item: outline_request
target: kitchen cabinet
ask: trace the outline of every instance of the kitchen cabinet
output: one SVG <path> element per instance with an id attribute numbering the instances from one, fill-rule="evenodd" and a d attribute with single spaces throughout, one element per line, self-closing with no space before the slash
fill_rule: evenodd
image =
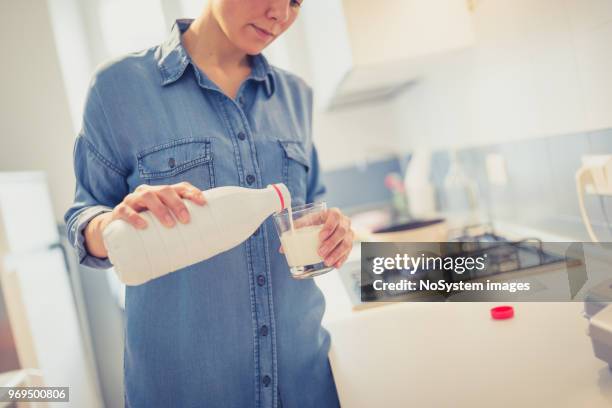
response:
<path id="1" fill-rule="evenodd" d="M 418 77 L 429 63 L 442 55 L 469 47 L 474 43 L 474 39 L 469 2 L 465 0 L 388 0 L 376 3 L 366 0 L 326 0 L 306 3 L 301 11 L 314 85 L 317 95 L 317 106 L 324 108 L 331 108 L 353 103 L 392 96 Z"/>

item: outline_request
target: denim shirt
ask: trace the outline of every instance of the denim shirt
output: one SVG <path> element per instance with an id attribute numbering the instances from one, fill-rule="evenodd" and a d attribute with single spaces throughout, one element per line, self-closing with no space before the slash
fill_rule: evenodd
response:
<path id="1" fill-rule="evenodd" d="M 271 183 L 284 182 L 290 190 L 293 206 L 318 200 L 325 190 L 320 181 L 317 154 L 311 138 L 312 94 L 310 88 L 298 77 L 269 65 L 262 55 L 250 57 L 252 72 L 242 84 L 234 101 L 223 93 L 191 60 L 181 42 L 181 35 L 193 20 L 177 20 L 168 39 L 159 46 L 128 55 L 99 67 L 90 86 L 81 130 L 74 146 L 75 200 L 64 216 L 69 236 L 78 253 L 80 263 L 95 268 L 110 268 L 112 263 L 86 253 L 83 230 L 93 217 L 110 210 L 141 184 L 164 185 L 186 181 L 203 190 L 229 185 L 260 189 Z M 272 221 L 268 219 L 242 244 L 212 258 L 140 285 L 126 287 L 124 373 L 126 406 L 135 407 L 330 407 L 339 405 L 328 358 L 330 336 L 321 326 L 325 300 L 313 280 L 292 280 Z"/>

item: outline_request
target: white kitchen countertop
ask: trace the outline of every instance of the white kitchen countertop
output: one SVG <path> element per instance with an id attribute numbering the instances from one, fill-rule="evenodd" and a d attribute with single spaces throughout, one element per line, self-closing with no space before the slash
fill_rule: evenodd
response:
<path id="1" fill-rule="evenodd" d="M 341 403 L 343 407 L 554 407 L 612 407 L 612 374 L 606 363 L 595 358 L 590 340 L 586 333 L 588 322 L 583 316 L 583 302 L 553 303 L 513 303 L 516 317 L 502 322 L 490 319 L 489 310 L 498 303 L 394 303 L 354 312 L 339 276 L 340 270 L 315 278 L 326 298 L 326 312 L 322 323 L 332 334 L 330 360 Z"/>

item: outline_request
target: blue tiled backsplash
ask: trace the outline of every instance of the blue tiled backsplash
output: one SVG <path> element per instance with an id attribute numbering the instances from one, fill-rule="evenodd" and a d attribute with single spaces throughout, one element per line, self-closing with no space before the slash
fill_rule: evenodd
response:
<path id="1" fill-rule="evenodd" d="M 352 166 L 330 171 L 324 172 L 322 178 L 327 190 L 325 198 L 329 205 L 339 207 L 344 209 L 366 207 L 381 204 L 387 204 L 391 199 L 391 194 L 384 185 L 384 179 L 386 175 L 392 172 L 398 173 L 402 176 L 399 160 L 395 158 L 375 161 L 359 166 Z"/>
<path id="2" fill-rule="evenodd" d="M 586 154 L 612 154 L 612 129 L 591 132 L 554 136 L 457 150 L 458 161 L 465 174 L 477 184 L 479 209 L 482 219 L 508 222 L 578 240 L 588 240 L 580 215 L 575 183 L 575 173 L 580 166 L 582 156 Z M 324 180 L 328 187 L 327 201 L 332 205 L 343 207 L 353 207 L 389 201 L 390 195 L 384 186 L 384 176 L 391 171 L 402 173 L 403 167 L 396 158 L 369 164 L 366 169 L 350 168 L 324 173 Z M 612 217 L 612 198 L 586 195 L 586 206 L 596 233 L 603 240 L 612 240 L 611 228 L 606 219 L 606 211 Z M 495 186 L 488 183 L 485 163 L 488 153 L 499 153 L 505 160 L 508 181 L 505 186 Z M 443 183 L 450 166 L 450 151 L 436 151 L 432 158 L 431 182 L 438 188 L 439 197 L 444 194 Z M 440 209 L 444 210 L 444 200 L 439 200 Z"/>

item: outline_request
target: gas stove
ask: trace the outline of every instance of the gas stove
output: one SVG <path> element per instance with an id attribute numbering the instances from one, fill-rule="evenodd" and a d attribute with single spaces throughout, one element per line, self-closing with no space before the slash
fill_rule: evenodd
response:
<path id="1" fill-rule="evenodd" d="M 439 245 L 444 248 L 445 256 L 458 257 L 479 257 L 486 252 L 487 258 L 487 268 L 481 271 L 472 271 L 459 275 L 448 272 L 444 277 L 449 281 L 483 281 L 487 280 L 504 281 L 540 274 L 544 272 L 558 270 L 578 265 L 581 261 L 547 250 L 541 240 L 536 238 L 527 238 L 519 240 L 511 240 L 498 234 L 490 224 L 481 224 L 467 227 L 451 232 L 449 241 Z M 409 279 L 419 279 L 405 270 L 385 270 L 380 276 L 365 272 L 362 276 L 360 262 L 354 262 L 339 271 L 345 288 L 349 294 L 354 309 L 387 304 L 383 302 L 432 300 L 426 296 L 422 296 L 414 291 L 394 291 L 392 298 L 388 293 L 384 293 L 384 298 L 380 297 L 382 292 L 374 290 L 373 283 L 376 279 L 391 283 Z"/>
<path id="2" fill-rule="evenodd" d="M 534 268 L 538 268 L 557 265 L 565 266 L 568 261 L 567 257 L 553 253 L 544 249 L 542 241 L 538 238 L 524 238 L 520 240 L 510 240 L 497 234 L 491 224 L 464 227 L 462 233 L 451 239 L 450 244 L 455 243 L 457 248 L 456 256 L 469 256 L 476 257 L 487 252 L 489 264 L 486 271 L 478 276 L 493 276 L 503 273 L 528 270 Z"/>

